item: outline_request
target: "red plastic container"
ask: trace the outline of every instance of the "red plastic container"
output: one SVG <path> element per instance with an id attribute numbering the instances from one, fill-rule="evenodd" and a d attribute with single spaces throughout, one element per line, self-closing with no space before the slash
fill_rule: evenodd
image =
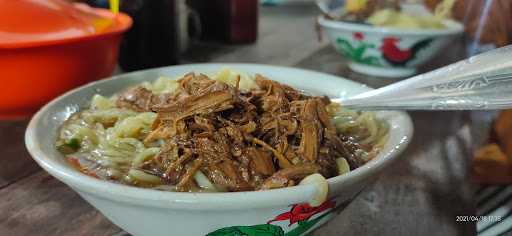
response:
<path id="1" fill-rule="evenodd" d="M 53 98 L 75 87 L 110 75 L 115 68 L 117 62 L 118 50 L 122 35 L 132 24 L 131 18 L 124 14 L 113 15 L 108 10 L 91 8 L 82 4 L 71 4 L 61 0 L 0 0 L 0 119 L 10 119 L 23 118 L 31 115 L 41 106 Z"/>

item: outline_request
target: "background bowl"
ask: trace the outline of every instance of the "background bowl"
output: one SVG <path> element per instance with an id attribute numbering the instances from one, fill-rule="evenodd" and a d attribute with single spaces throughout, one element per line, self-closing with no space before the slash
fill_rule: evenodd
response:
<path id="1" fill-rule="evenodd" d="M 315 196 L 316 188 L 313 184 L 266 191 L 223 193 L 195 193 L 165 192 L 122 185 L 96 179 L 78 172 L 66 162 L 63 156 L 57 152 L 54 145 L 59 127 L 70 114 L 87 105 L 94 94 L 98 93 L 108 96 L 128 86 L 155 79 L 162 75 L 177 77 L 192 71 L 197 72 L 214 72 L 225 66 L 252 74 L 259 73 L 272 79 L 315 94 L 324 94 L 331 97 L 347 96 L 369 90 L 363 85 L 331 75 L 310 71 L 291 68 L 249 64 L 194 64 L 153 69 L 121 75 L 108 80 L 101 80 L 71 91 L 54 100 L 41 109 L 32 119 L 27 129 L 25 139 L 28 150 L 36 162 L 48 172 L 72 188 L 114 223 L 133 235 L 240 235 L 235 233 L 244 233 L 248 235 L 259 235 L 265 231 L 270 235 L 303 235 L 324 223 L 345 207 L 368 184 L 377 178 L 379 173 L 387 166 L 394 162 L 410 141 L 413 130 L 411 121 L 408 115 L 402 112 L 379 112 L 378 116 L 390 123 L 390 139 L 378 156 L 363 166 L 347 174 L 329 179 L 329 199 L 319 207 L 311 207 L 304 203 L 309 201 Z"/>
<path id="2" fill-rule="evenodd" d="M 453 40 L 456 36 L 461 34 L 464 28 L 462 24 L 449 20 L 445 20 L 444 23 L 447 27 L 442 29 L 404 29 L 385 27 L 380 27 L 369 25 L 330 20 L 321 15 L 318 20 L 322 28 L 326 33 L 331 43 L 337 51 L 350 60 L 349 67 L 355 71 L 364 74 L 383 77 L 403 77 L 410 76 L 416 73 L 416 68 L 434 57 Z"/>
<path id="3" fill-rule="evenodd" d="M 114 28 L 105 32 L 69 38 L 46 40 L 41 40 L 37 42 L 0 44 L 0 77 L 2 81 L 0 88 L 0 119 L 11 119 L 27 117 L 35 112 L 44 104 L 59 95 L 77 86 L 111 75 L 117 63 L 119 45 L 122 37 L 122 33 L 130 27 L 132 22 L 129 16 L 120 14 L 115 17 L 117 23 Z M 97 8 L 96 11 L 105 11 Z"/>

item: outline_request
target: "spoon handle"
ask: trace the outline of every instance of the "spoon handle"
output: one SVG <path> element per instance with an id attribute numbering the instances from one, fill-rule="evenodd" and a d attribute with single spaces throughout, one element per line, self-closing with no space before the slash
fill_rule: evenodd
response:
<path id="1" fill-rule="evenodd" d="M 418 75 L 394 84 L 344 99 L 333 99 L 333 101 L 341 103 L 344 107 L 356 109 L 371 110 L 492 110 L 512 108 L 512 45 L 510 45 L 483 53 L 427 73 Z"/>

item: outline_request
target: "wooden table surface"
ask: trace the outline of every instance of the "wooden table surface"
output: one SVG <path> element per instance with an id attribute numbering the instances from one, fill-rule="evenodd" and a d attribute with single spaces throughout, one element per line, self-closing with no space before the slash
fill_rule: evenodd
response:
<path id="1" fill-rule="evenodd" d="M 314 236 L 340 235 L 475 235 L 475 223 L 456 222 L 455 215 L 476 215 L 472 187 L 468 179 L 468 166 L 471 151 L 473 146 L 471 116 L 464 112 L 411 112 L 415 130 L 413 141 L 398 163 L 387 170 L 376 182 L 369 186 L 337 217 L 313 233 Z M 23 137 L 27 120 L 0 122 L 0 157 L 2 161 L 0 168 L 0 235 L 126 235 L 122 230 L 110 222 L 69 188 L 40 169 L 30 157 L 24 147 Z M 377 87 L 389 84 L 395 80 L 368 77 L 351 72 L 346 66 L 346 61 L 331 48 L 326 41 L 319 43 L 313 28 L 316 11 L 313 7 L 275 7 L 261 9 L 259 40 L 256 44 L 229 46 L 212 43 L 196 43 L 184 57 L 183 63 L 206 62 L 248 62 L 299 67 L 339 75 Z M 461 55 L 462 47 L 458 44 L 454 44 L 429 67 L 448 63 Z"/>

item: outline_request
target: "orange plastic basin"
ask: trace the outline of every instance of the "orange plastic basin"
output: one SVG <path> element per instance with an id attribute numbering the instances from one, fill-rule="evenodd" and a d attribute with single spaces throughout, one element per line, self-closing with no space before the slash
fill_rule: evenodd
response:
<path id="1" fill-rule="evenodd" d="M 29 117 L 41 106 L 53 98 L 77 86 L 109 76 L 113 71 L 117 63 L 118 50 L 122 35 L 132 24 L 131 18 L 124 14 L 113 15 L 108 10 L 91 8 L 82 4 L 70 4 L 61 0 L 0 0 L 0 119 L 12 119 Z"/>

